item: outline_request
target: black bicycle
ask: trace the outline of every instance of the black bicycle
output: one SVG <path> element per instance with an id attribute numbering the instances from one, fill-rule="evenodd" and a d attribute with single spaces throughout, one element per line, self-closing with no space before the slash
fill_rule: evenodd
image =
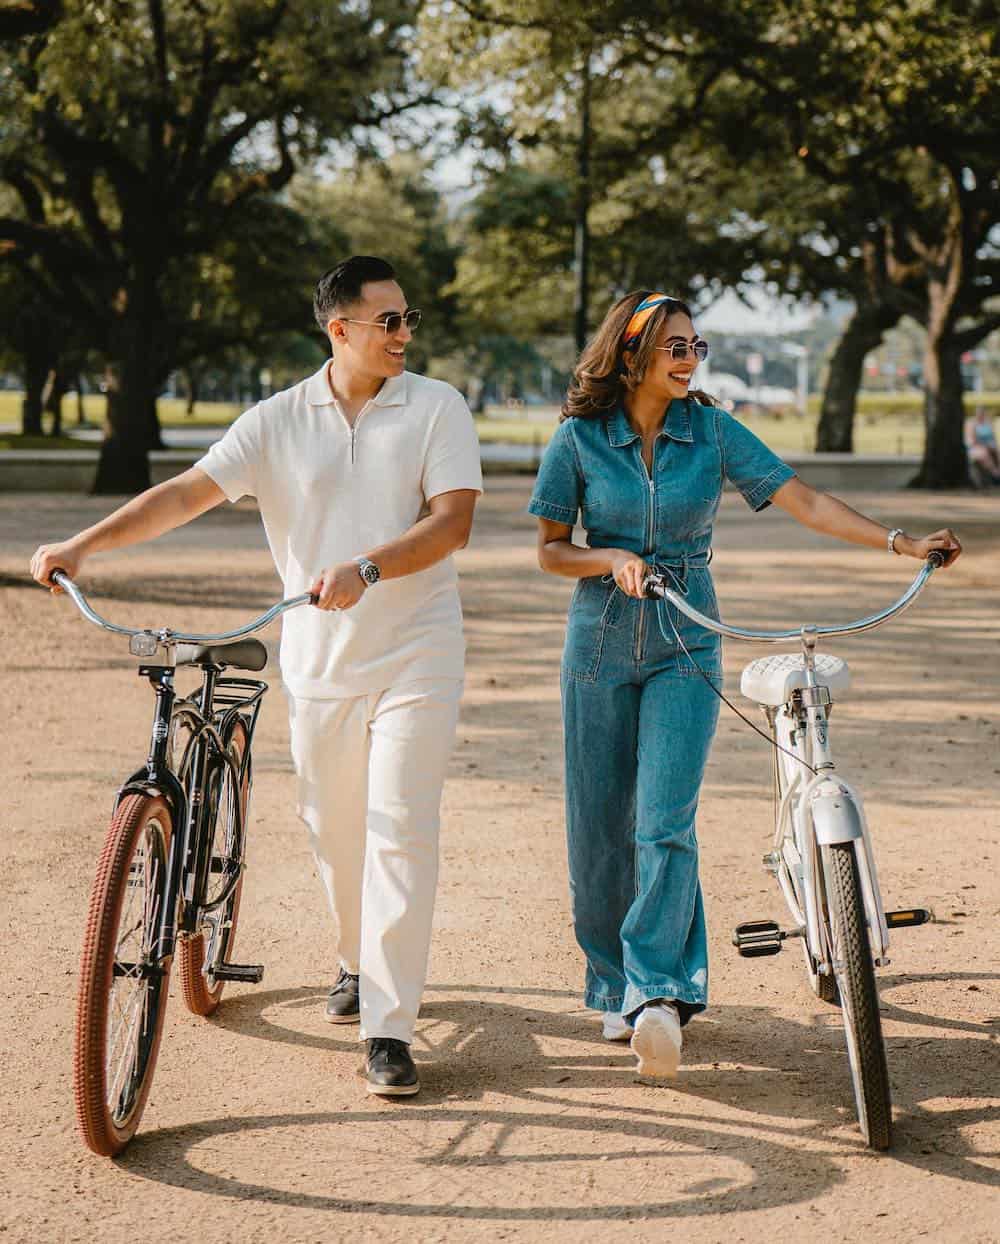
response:
<path id="1" fill-rule="evenodd" d="M 207 1017 L 218 1007 L 226 981 L 260 982 L 264 967 L 232 962 L 244 875 L 254 732 L 267 683 L 224 674 L 228 668 L 258 673 L 268 661 L 264 644 L 248 636 L 287 610 L 314 601 L 308 593 L 285 600 L 237 631 L 214 635 L 187 635 L 167 629 L 137 630 L 110 623 L 93 610 L 76 584 L 59 570 L 51 576 L 90 622 L 129 638 L 130 652 L 141 660 L 138 673 L 149 681 L 156 695 L 147 761 L 120 788 L 92 888 L 83 946 L 74 1042 L 74 1088 L 78 1123 L 86 1145 L 98 1155 L 118 1154 L 135 1135 L 149 1094 L 163 1028 L 171 968 L 176 954 L 185 1004 L 193 1013 Z M 200 668 L 202 686 L 189 696 L 179 696 L 173 684 L 177 667 Z"/>

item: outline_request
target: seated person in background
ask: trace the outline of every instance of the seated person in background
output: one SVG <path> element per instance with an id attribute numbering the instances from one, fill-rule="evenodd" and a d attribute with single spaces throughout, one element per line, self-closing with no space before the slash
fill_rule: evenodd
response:
<path id="1" fill-rule="evenodd" d="M 966 422 L 965 437 L 969 460 L 970 475 L 975 485 L 981 488 L 1000 483 L 1000 453 L 995 432 L 993 419 L 985 407 L 979 407 L 972 419 Z"/>

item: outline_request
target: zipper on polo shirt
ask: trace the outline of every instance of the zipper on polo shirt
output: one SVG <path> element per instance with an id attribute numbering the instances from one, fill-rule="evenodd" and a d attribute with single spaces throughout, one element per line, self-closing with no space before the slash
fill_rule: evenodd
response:
<path id="1" fill-rule="evenodd" d="M 338 406 L 341 416 L 348 425 L 350 436 L 350 445 L 351 465 L 355 465 L 356 459 L 357 433 L 361 421 L 372 403 L 369 401 L 359 412 L 353 424 L 349 424 L 342 410 Z"/>

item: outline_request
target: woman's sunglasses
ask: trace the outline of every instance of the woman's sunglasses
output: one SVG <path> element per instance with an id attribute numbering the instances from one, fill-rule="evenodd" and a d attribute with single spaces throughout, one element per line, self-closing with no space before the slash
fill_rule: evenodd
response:
<path id="1" fill-rule="evenodd" d="M 686 359 L 689 350 L 699 362 L 703 361 L 707 358 L 709 351 L 708 343 L 702 339 L 697 339 L 692 343 L 677 341 L 665 346 L 659 346 L 653 347 L 657 350 L 668 352 L 674 360 L 679 361 Z"/>
<path id="2" fill-rule="evenodd" d="M 377 326 L 382 327 L 387 336 L 398 332 L 404 323 L 411 332 L 415 331 L 421 320 L 421 310 L 412 309 L 403 314 L 395 312 L 387 314 L 384 318 L 373 321 L 369 321 L 344 317 L 344 322 Z"/>

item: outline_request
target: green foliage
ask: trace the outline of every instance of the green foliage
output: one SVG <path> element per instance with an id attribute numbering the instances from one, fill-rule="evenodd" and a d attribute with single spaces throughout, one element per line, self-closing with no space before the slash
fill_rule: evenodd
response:
<path id="1" fill-rule="evenodd" d="M 59 21 L 41 36 L 0 46 L 0 88 L 7 110 L 0 131 L 0 174 L 20 199 L 19 210 L 0 217 L 0 245 L 34 267 L 40 289 L 54 306 L 60 303 L 89 327 L 91 342 L 109 361 L 113 396 L 110 419 L 116 440 L 149 444 L 155 394 L 174 365 L 239 345 L 254 346 L 265 333 L 282 331 L 308 313 L 304 276 L 309 268 L 309 228 L 279 198 L 299 164 L 314 160 L 334 140 L 345 142 L 407 104 L 406 52 L 417 0 L 370 0 L 365 5 L 289 0 L 65 0 Z"/>
<path id="2" fill-rule="evenodd" d="M 315 276 L 349 254 L 376 254 L 392 262 L 410 305 L 422 309 L 422 322 L 408 352 L 409 366 L 425 367 L 433 354 L 445 354 L 454 348 L 457 332 L 455 299 L 448 291 L 455 274 L 455 246 L 448 236 L 444 199 L 430 180 L 426 164 L 416 155 L 398 155 L 386 161 L 363 157 L 338 170 L 335 178 L 325 181 L 303 178 L 293 185 L 291 201 L 302 217 L 307 220 L 322 260 L 317 264 Z"/>

